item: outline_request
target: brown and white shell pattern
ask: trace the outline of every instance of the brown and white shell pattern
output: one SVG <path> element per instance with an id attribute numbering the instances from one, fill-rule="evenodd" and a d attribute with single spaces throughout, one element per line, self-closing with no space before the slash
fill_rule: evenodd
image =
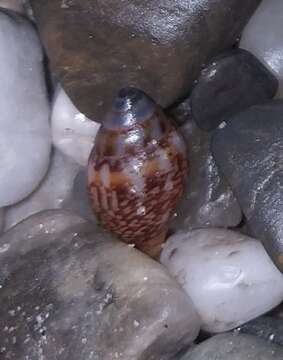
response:
<path id="1" fill-rule="evenodd" d="M 185 146 L 181 137 L 174 126 L 157 105 L 141 91 L 133 88 L 128 88 L 120 91 L 111 111 L 107 115 L 97 135 L 95 145 L 89 159 L 88 174 L 88 186 L 93 208 L 102 224 L 114 233 L 118 235 L 120 239 L 127 243 L 135 244 L 139 249 L 153 257 L 158 256 L 167 232 L 168 221 L 177 204 L 183 192 L 187 169 Z"/>

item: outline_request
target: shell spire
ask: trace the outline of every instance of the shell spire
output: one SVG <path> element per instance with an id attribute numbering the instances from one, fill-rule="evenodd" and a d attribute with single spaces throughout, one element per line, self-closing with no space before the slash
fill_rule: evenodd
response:
<path id="1" fill-rule="evenodd" d="M 187 168 L 185 145 L 181 137 L 171 122 L 153 100 L 140 90 L 133 88 L 121 89 L 110 110 L 107 114 L 97 135 L 95 145 L 89 159 L 88 172 L 88 186 L 93 208 L 103 225 L 117 235 L 123 241 L 134 244 L 142 251 L 153 257 L 158 257 L 168 229 L 168 222 L 183 192 Z"/>

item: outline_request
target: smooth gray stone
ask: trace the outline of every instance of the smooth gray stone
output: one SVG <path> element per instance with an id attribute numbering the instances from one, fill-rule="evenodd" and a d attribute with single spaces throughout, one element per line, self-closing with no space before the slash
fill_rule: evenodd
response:
<path id="1" fill-rule="evenodd" d="M 49 211 L 32 216 L 7 232 L 0 240 L 0 262 L 1 266 L 0 279 L 0 354 L 1 360 L 17 360 L 21 359 L 38 360 L 86 360 L 90 359 L 103 360 L 117 359 L 130 360 L 161 360 L 170 359 L 180 350 L 187 347 L 196 337 L 199 331 L 200 321 L 190 300 L 183 292 L 174 279 L 170 277 L 161 265 L 134 249 L 116 240 L 112 236 L 77 216 L 60 211 Z"/>
<path id="2" fill-rule="evenodd" d="M 237 331 L 248 334 L 253 335 L 273 343 L 283 346 L 283 319 L 269 316 L 262 316 L 247 323 L 238 328 Z"/>
<path id="3" fill-rule="evenodd" d="M 282 194 L 283 186 L 283 101 L 273 101 L 261 106 L 255 106 L 233 117 L 224 128 L 217 129 L 212 142 L 212 150 L 217 164 L 229 182 L 246 218 L 250 234 L 254 237 L 262 240 L 265 248 L 278 268 L 283 272 L 283 198 Z"/>
<path id="4" fill-rule="evenodd" d="M 267 342 L 254 336 L 249 335 L 231 334 L 228 333 L 215 336 L 197 346 L 180 360 L 283 360 L 283 351 L 282 347 Z"/>
<path id="5" fill-rule="evenodd" d="M 190 117 L 183 126 L 179 129 L 184 138 L 187 147 L 188 173 L 187 183 L 185 192 L 175 214 L 171 227 L 175 230 L 180 230 L 180 228 L 193 229 L 201 227 L 235 227 L 241 222 L 242 214 L 238 203 L 225 179 L 220 176 L 210 150 L 210 134 L 199 129 Z"/>
<path id="6" fill-rule="evenodd" d="M 191 97 L 192 115 L 198 126 L 202 129 L 207 130 L 211 130 L 217 127 L 221 122 L 229 120 L 230 117 L 240 112 L 253 105 L 261 104 L 271 99 L 275 96 L 278 86 L 278 81 L 274 75 L 253 55 L 246 50 L 238 49 L 230 51 L 213 58 L 210 62 L 202 71 L 197 83 L 192 92 Z"/>

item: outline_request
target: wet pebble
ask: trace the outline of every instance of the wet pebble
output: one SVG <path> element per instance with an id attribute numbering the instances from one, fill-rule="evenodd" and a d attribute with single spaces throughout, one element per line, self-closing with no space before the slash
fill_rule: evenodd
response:
<path id="1" fill-rule="evenodd" d="M 282 222 L 283 200 L 282 196 L 283 180 L 283 124 L 282 120 L 283 106 L 283 101 L 274 101 L 264 105 L 253 107 L 233 117 L 224 128 L 217 130 L 212 142 L 212 149 L 217 164 L 229 182 L 236 196 L 245 215 L 250 233 L 257 238 L 262 240 L 265 247 L 271 257 L 280 270 L 283 271 L 283 230 Z"/>
<path id="2" fill-rule="evenodd" d="M 158 2 L 151 0 L 145 2 L 129 0 L 122 1 L 112 0 L 101 1 L 97 0 L 56 0 L 52 1 L 40 0 L 31 0 L 42 39 L 53 68 L 73 102 L 85 115 L 96 121 L 100 121 L 119 90 L 126 86 L 133 86 L 144 91 L 165 108 L 189 92 L 194 80 L 198 77 L 202 64 L 221 51 L 233 45 L 251 15 L 261 0 L 247 0 L 240 4 L 238 0 L 202 0 L 194 1 L 174 0 Z"/>
<path id="3" fill-rule="evenodd" d="M 250 51 L 261 61 L 269 67 L 277 77 L 279 81 L 279 89 L 278 96 L 282 98 L 283 96 L 283 43 L 282 28 L 283 6 L 283 2 L 280 0 L 262 0 L 259 7 L 250 20 L 243 32 L 240 44 L 241 47 Z"/>
<path id="4" fill-rule="evenodd" d="M 197 346 L 185 356 L 180 359 L 183 360 L 230 360 L 281 360 L 283 357 L 283 350 L 280 346 L 272 344 L 253 336 L 249 335 L 222 334 L 213 337 L 210 339 Z"/>
<path id="5" fill-rule="evenodd" d="M 251 238 L 239 233 L 230 230 L 209 228 L 177 233 L 170 237 L 165 246 L 161 255 L 161 261 L 176 278 L 193 301 L 202 321 L 202 329 L 212 333 L 226 331 L 237 327 L 248 321 L 257 317 L 270 310 L 281 302 L 283 298 L 283 278 L 266 253 L 260 241 Z"/>
<path id="6" fill-rule="evenodd" d="M 171 225 L 171 229 L 178 230 L 181 228 L 190 229 L 200 227 L 232 227 L 236 226 L 241 222 L 242 216 L 241 210 L 235 197 L 231 189 L 225 179 L 220 176 L 210 150 L 210 145 L 211 135 L 198 128 L 192 118 L 188 118 L 185 124 L 179 129 L 184 139 L 187 146 L 187 158 L 189 164 L 187 182 L 185 192 L 178 207 Z M 186 108 L 182 108 L 185 113 L 179 111 L 178 118 L 183 117 L 186 113 Z"/>
<path id="7" fill-rule="evenodd" d="M 192 116 L 200 128 L 206 130 L 211 130 L 215 128 L 224 121 L 228 121 L 231 116 L 240 112 L 253 105 L 260 104 L 272 99 L 275 95 L 278 87 L 278 82 L 275 76 L 253 55 L 247 51 L 240 49 L 236 49 L 214 58 L 202 71 L 201 75 L 191 95 Z"/>
<path id="8" fill-rule="evenodd" d="M 63 154 L 59 150 L 55 150 L 52 155 L 50 166 L 48 172 L 38 188 L 27 198 L 18 204 L 8 207 L 6 211 L 5 222 L 5 231 L 29 216 L 43 210 L 63 208 L 64 201 L 71 196 L 73 188 L 73 182 L 78 172 L 80 171 L 81 167 Z"/>
<path id="9" fill-rule="evenodd" d="M 79 217 L 70 213 L 54 210 L 32 216 L 5 233 L 0 239 L 1 280 L 0 315 L 1 321 L 0 338 L 1 359 L 35 358 L 80 360 L 91 359 L 136 359 L 169 360 L 178 352 L 189 345 L 198 335 L 200 321 L 192 303 L 174 279 L 170 277 L 161 265 L 131 247 L 116 240 L 110 235 Z"/>
<path id="10" fill-rule="evenodd" d="M 0 13 L 0 51 L 2 55 L 0 63 L 0 72 L 2 92 L 0 98 L 0 149 L 1 153 L 0 168 L 0 207 L 13 204 L 23 199 L 35 190 L 46 173 L 49 163 L 51 144 L 50 130 L 48 121 L 49 115 L 49 109 L 43 72 L 43 56 L 40 42 L 32 25 L 25 19 L 15 13 L 4 11 Z"/>
<path id="11" fill-rule="evenodd" d="M 55 95 L 53 106 L 51 119 L 52 129 L 52 139 L 55 146 L 65 154 L 82 166 L 86 165 L 92 148 L 94 144 L 95 138 L 100 125 L 94 121 L 90 120 L 83 114 L 78 111 L 69 98 L 63 89 L 59 87 Z"/>
<path id="12" fill-rule="evenodd" d="M 283 319 L 273 317 L 269 316 L 262 316 L 247 323 L 243 325 L 236 330 L 240 332 L 256 336 L 270 342 L 283 346 Z"/>

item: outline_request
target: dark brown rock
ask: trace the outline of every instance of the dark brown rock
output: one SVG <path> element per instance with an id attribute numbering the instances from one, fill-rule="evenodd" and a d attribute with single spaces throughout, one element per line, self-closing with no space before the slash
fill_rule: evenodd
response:
<path id="1" fill-rule="evenodd" d="M 132 86 L 142 89 L 165 108 L 189 92 L 192 83 L 198 77 L 202 64 L 221 51 L 231 46 L 240 34 L 243 27 L 261 0 L 197 0 L 161 0 L 127 0 L 123 1 L 111 0 L 100 1 L 96 0 L 33 0 L 32 3 L 40 32 L 52 66 L 75 105 L 90 118 L 99 121 L 119 89 L 126 86 Z"/>

